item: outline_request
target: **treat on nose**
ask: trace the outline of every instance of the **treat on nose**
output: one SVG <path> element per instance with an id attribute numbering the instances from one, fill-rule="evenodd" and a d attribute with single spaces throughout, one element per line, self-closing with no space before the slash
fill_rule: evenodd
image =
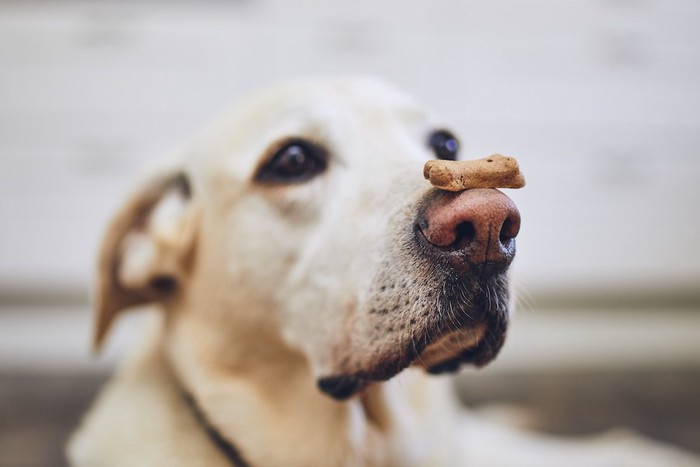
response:
<path id="1" fill-rule="evenodd" d="M 515 240 L 520 228 L 520 214 L 512 200 L 495 187 L 522 187 L 525 182 L 515 159 L 498 156 L 492 156 L 478 161 L 430 161 L 425 165 L 424 176 L 440 191 L 432 191 L 418 215 L 417 226 L 427 242 L 428 250 L 432 256 L 445 258 L 456 269 L 463 272 L 492 273 L 507 269 L 515 254 Z"/>
<path id="2" fill-rule="evenodd" d="M 525 179 L 520 171 L 517 159 L 496 154 L 482 159 L 465 161 L 439 160 L 429 160 L 424 167 L 424 176 L 434 187 L 448 191 L 461 191 L 476 188 L 522 188 L 525 184 Z"/>

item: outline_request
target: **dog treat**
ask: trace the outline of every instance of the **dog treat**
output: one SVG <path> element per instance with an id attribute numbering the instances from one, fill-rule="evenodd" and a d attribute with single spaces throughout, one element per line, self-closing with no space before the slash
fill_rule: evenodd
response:
<path id="1" fill-rule="evenodd" d="M 433 160 L 426 162 L 424 169 L 424 177 L 435 187 L 443 190 L 456 192 L 476 188 L 521 188 L 526 185 L 524 177 L 520 172 L 518 162 L 513 158 L 496 154 L 483 159 L 467 161 Z"/>

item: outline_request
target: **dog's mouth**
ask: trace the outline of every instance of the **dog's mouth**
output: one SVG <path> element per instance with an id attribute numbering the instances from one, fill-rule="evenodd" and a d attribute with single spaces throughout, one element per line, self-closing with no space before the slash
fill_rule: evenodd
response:
<path id="1" fill-rule="evenodd" d="M 350 397 L 361 391 L 370 383 L 388 380 L 409 366 L 419 367 L 432 374 L 439 374 L 457 371 L 463 364 L 470 364 L 480 367 L 485 365 L 495 358 L 505 339 L 505 328 L 500 332 L 492 332 L 484 325 L 478 325 L 474 327 L 452 331 L 435 340 L 419 340 L 411 343 L 409 348 L 404 349 L 398 357 L 384 361 L 370 370 L 335 376 L 326 377 L 319 379 L 318 385 L 321 390 L 336 399 L 342 400 Z"/>
<path id="2" fill-rule="evenodd" d="M 471 355 L 478 346 L 480 341 L 486 333 L 486 329 L 485 325 L 478 325 L 473 328 L 461 329 L 453 331 L 437 339 L 425 347 L 413 364 L 430 372 L 437 373 L 444 371 L 450 371 L 452 368 L 456 370 L 462 358 L 467 355 Z"/>
<path id="3" fill-rule="evenodd" d="M 359 392 L 370 383 L 388 380 L 409 366 L 421 368 L 432 374 L 438 374 L 457 371 L 462 365 L 468 364 L 481 367 L 487 364 L 496 357 L 505 340 L 509 314 L 507 306 L 507 288 L 504 281 L 494 281 L 498 293 L 494 290 L 486 291 L 487 287 L 481 288 L 489 299 L 480 297 L 481 292 L 475 293 L 473 306 L 456 311 L 454 302 L 450 302 L 450 310 L 455 313 L 448 319 L 436 319 L 410 335 L 410 337 L 397 339 L 393 348 L 381 352 L 367 364 L 335 376 L 330 376 L 319 379 L 318 384 L 322 391 L 337 399 L 345 399 Z M 497 294 L 501 299 L 494 299 Z"/>

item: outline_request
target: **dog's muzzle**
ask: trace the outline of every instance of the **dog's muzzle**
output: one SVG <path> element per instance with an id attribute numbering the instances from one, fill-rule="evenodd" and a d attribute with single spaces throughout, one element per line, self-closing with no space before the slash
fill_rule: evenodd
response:
<path id="1" fill-rule="evenodd" d="M 413 271 L 414 287 L 382 299 L 394 304 L 394 314 L 386 319 L 396 327 L 409 329 L 392 343 L 390 332 L 377 350 L 375 357 L 331 376 L 322 378 L 317 382 L 322 391 L 338 399 L 350 397 L 371 382 L 389 379 L 410 365 L 421 367 L 432 374 L 455 371 L 464 364 L 482 366 L 494 359 L 504 342 L 509 316 L 509 294 L 507 270 L 515 255 L 515 240 L 520 228 L 520 214 L 511 199 L 496 189 L 474 189 L 456 193 L 430 190 L 417 208 L 412 237 L 403 249 L 414 254 L 418 264 L 423 264 L 423 271 Z M 378 329 L 382 329 L 383 321 L 374 321 Z M 396 307 L 396 302 L 406 306 Z M 413 326 L 405 326 L 407 320 Z"/>
<path id="2" fill-rule="evenodd" d="M 494 189 L 474 189 L 456 193 L 441 191 L 431 192 L 419 210 L 416 222 L 417 240 L 423 244 L 424 254 L 453 270 L 452 280 L 472 284 L 472 308 L 465 310 L 463 304 L 460 310 L 459 297 L 446 296 L 444 300 L 462 313 L 456 320 L 460 325 L 445 333 L 436 333 L 430 343 L 421 351 L 418 363 L 432 373 L 439 373 L 457 370 L 463 362 L 482 366 L 494 359 L 503 344 L 508 320 L 508 292 L 506 272 L 514 257 L 516 248 L 515 238 L 519 232 L 521 221 L 520 214 L 513 201 L 501 192 Z M 462 291 L 453 283 L 453 296 Z M 455 318 L 450 316 L 453 326 Z"/>

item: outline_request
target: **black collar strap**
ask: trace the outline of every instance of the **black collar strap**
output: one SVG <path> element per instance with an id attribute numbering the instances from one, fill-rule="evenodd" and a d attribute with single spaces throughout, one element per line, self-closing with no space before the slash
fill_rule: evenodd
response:
<path id="1" fill-rule="evenodd" d="M 211 423 L 194 398 L 191 393 L 181 386 L 181 391 L 184 401 L 190 409 L 199 424 L 206 433 L 211 441 L 228 460 L 233 467 L 250 467 L 235 446 L 220 433 Z"/>

